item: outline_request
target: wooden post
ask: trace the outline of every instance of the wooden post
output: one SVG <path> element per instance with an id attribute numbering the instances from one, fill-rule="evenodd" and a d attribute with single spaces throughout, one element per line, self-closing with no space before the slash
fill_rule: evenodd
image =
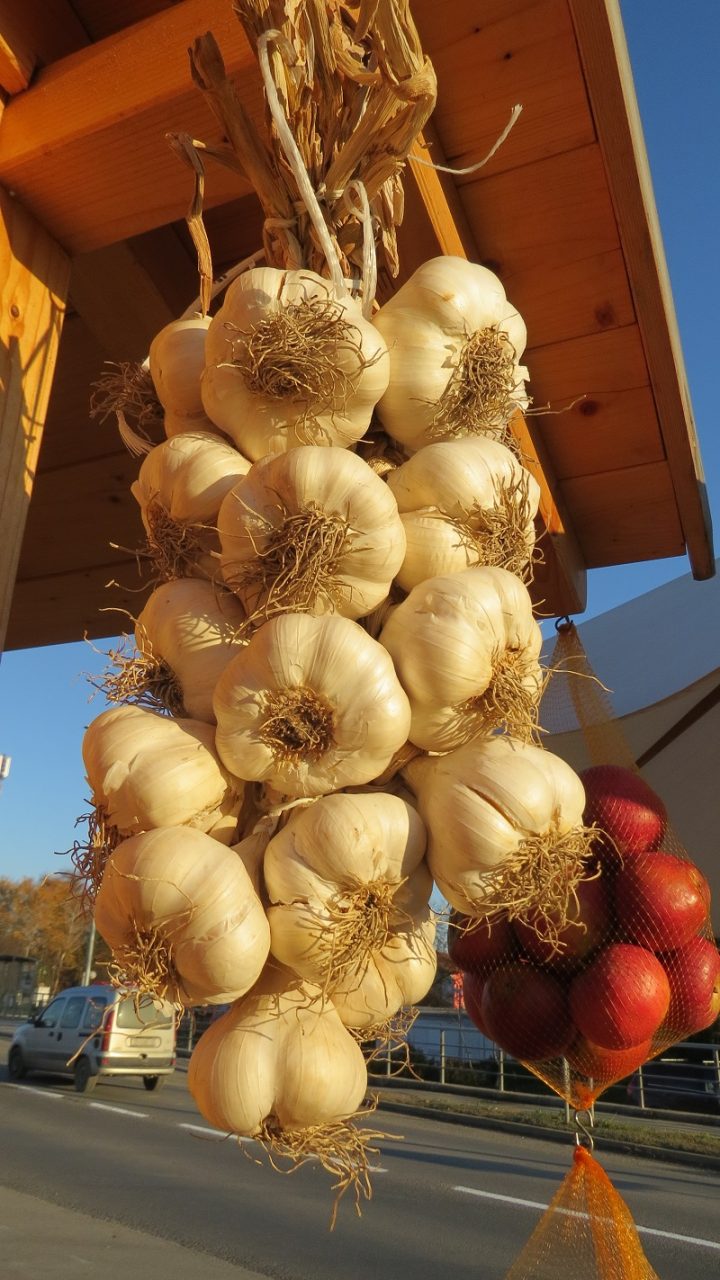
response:
<path id="1" fill-rule="evenodd" d="M 0 651 L 3 646 L 26 518 L 33 486 L 60 335 L 69 276 L 69 258 L 17 201 L 0 188 L 0 645 Z"/>

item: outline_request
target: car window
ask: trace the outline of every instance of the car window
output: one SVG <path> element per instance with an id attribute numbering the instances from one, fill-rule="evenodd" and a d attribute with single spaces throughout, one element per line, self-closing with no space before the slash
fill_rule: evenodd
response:
<path id="1" fill-rule="evenodd" d="M 172 1025 L 173 1018 L 172 1013 L 156 1008 L 150 996 L 144 995 L 136 1002 L 134 998 L 130 997 L 121 1001 L 118 1006 L 116 1016 L 116 1025 L 120 1028 L 127 1029 L 138 1029 L 144 1026 L 165 1027 Z"/>
<path id="2" fill-rule="evenodd" d="M 81 996 L 71 997 L 67 1000 L 66 1005 L 61 1017 L 60 1024 L 61 1027 L 70 1029 L 78 1027 L 85 1002 L 85 997 Z"/>
<path id="3" fill-rule="evenodd" d="M 104 1013 L 107 1006 L 110 1001 L 110 997 L 100 996 L 94 996 L 87 999 L 85 1011 L 82 1022 L 82 1028 L 87 1031 L 99 1029 L 102 1027 Z"/>
<path id="4" fill-rule="evenodd" d="M 48 1028 L 52 1028 L 56 1027 L 61 1016 L 66 1002 L 64 998 L 53 1000 L 42 1012 L 39 1025 Z"/>

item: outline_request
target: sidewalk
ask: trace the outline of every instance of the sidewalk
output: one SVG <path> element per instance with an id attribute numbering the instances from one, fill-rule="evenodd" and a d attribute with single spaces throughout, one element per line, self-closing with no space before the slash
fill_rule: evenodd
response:
<path id="1" fill-rule="evenodd" d="M 0 1186 L 0 1247 L 3 1280 L 80 1280 L 84 1277 L 102 1276 L 104 1280 L 126 1280 L 129 1276 L 142 1280 L 225 1280 L 268 1280 L 259 1274 L 163 1239 L 108 1221 L 99 1220 L 86 1215 Z"/>

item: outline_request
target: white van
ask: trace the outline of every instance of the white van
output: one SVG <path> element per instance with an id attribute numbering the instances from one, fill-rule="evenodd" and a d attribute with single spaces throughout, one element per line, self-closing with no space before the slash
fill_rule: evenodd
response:
<path id="1" fill-rule="evenodd" d="M 153 1090 L 161 1086 L 175 1067 L 175 1020 L 171 1006 L 158 1010 L 149 996 L 120 996 L 110 985 L 98 985 L 70 988 L 60 993 L 39 1013 L 14 1033 L 8 1056 L 8 1069 L 11 1079 L 19 1080 L 31 1071 L 72 1075 L 77 1092 L 90 1091 L 103 1076 L 141 1075 L 146 1089 Z"/>

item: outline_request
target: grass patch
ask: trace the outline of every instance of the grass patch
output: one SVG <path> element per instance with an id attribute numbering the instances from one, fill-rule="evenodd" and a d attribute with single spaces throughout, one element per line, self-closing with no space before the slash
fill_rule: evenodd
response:
<path id="1" fill-rule="evenodd" d="M 380 1102 L 397 1102 L 423 1107 L 443 1113 L 454 1113 L 509 1122 L 530 1124 L 550 1130 L 571 1132 L 562 1108 L 520 1106 L 471 1098 L 448 1098 L 403 1091 L 399 1089 L 385 1090 L 379 1089 Z M 641 1120 L 635 1121 L 595 1114 L 594 1136 L 639 1145 L 720 1157 L 720 1133 L 684 1130 L 678 1126 L 662 1128 L 655 1124 L 651 1127 Z M 693 1123 L 689 1115 L 687 1123 Z"/>

